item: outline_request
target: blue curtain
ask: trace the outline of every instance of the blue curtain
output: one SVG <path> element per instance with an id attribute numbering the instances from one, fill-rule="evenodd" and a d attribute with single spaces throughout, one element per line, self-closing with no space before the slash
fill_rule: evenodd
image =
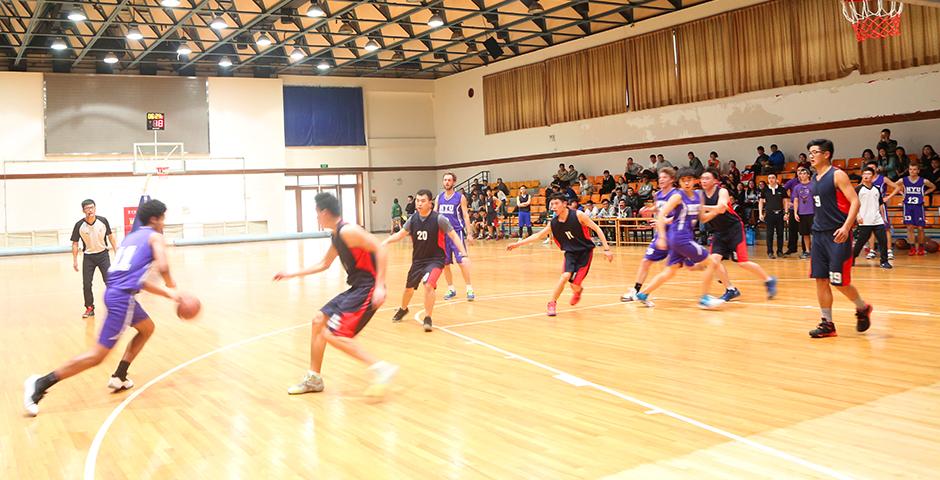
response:
<path id="1" fill-rule="evenodd" d="M 285 140 L 286 146 L 365 146 L 363 95 L 361 88 L 323 87 L 303 87 L 285 86 L 283 90 L 284 102 L 284 112 Z"/>

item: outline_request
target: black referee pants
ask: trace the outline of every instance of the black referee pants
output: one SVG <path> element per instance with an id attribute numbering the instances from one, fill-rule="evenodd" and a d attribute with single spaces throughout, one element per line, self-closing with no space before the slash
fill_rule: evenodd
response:
<path id="1" fill-rule="evenodd" d="M 880 253 L 880 259 L 881 263 L 888 263 L 888 247 L 886 229 L 884 225 L 859 225 L 858 229 L 856 242 L 853 251 L 853 259 L 857 257 L 873 233 L 877 240 Z"/>
<path id="2" fill-rule="evenodd" d="M 788 216 L 787 221 L 787 247 L 786 254 L 792 254 L 797 252 L 797 243 L 800 236 L 799 233 L 799 222 L 796 221 L 794 214 L 794 210 L 790 209 L 787 213 Z"/>
<path id="3" fill-rule="evenodd" d="M 784 231 L 784 211 L 768 211 L 765 215 L 765 222 L 767 229 L 767 250 L 768 254 L 772 254 L 776 251 L 777 255 L 781 255 L 783 251 Z M 776 250 L 773 249 L 773 244 L 775 236 L 777 245 Z"/>
<path id="4" fill-rule="evenodd" d="M 107 284 L 107 272 L 110 266 L 110 257 L 107 249 L 103 251 L 95 254 L 83 254 L 83 282 L 84 302 L 86 307 L 94 307 L 94 299 L 92 289 L 92 285 L 95 269 L 99 269 L 104 283 Z"/>

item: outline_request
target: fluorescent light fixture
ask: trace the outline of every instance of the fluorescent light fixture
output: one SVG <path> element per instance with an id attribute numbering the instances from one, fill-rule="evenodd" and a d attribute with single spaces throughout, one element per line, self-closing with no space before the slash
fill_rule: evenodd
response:
<path id="1" fill-rule="evenodd" d="M 539 14 L 544 13 L 545 10 L 539 1 L 534 1 L 536 2 L 531 3 L 528 8 L 528 13 L 531 14 Z"/>
<path id="2" fill-rule="evenodd" d="M 298 61 L 302 59 L 306 56 L 304 52 L 299 48 L 295 47 L 291 52 L 290 54 L 290 58 L 294 61 Z"/>
<path id="3" fill-rule="evenodd" d="M 62 37 L 58 37 L 53 40 L 50 46 L 53 50 L 59 51 L 64 50 L 68 48 L 68 46 Z"/>
<path id="4" fill-rule="evenodd" d="M 258 37 L 256 44 L 261 47 L 266 47 L 272 45 L 272 40 L 267 34 L 263 33 Z"/>
<path id="5" fill-rule="evenodd" d="M 348 22 L 343 22 L 338 31 L 339 34 L 352 35 L 356 33 L 352 26 L 347 23 Z"/>
<path id="6" fill-rule="evenodd" d="M 374 39 L 370 39 L 364 46 L 365 50 L 371 52 L 376 50 L 380 48 L 380 46 Z"/>
<path id="7" fill-rule="evenodd" d="M 442 17 L 438 13 L 432 14 L 427 23 L 428 26 L 432 28 L 437 28 L 441 26 L 445 23 Z"/>
<path id="8" fill-rule="evenodd" d="M 177 53 L 178 55 L 183 56 L 187 56 L 191 54 L 192 53 L 192 49 L 190 47 L 187 42 L 183 42 L 178 46 Z"/>
<path id="9" fill-rule="evenodd" d="M 224 67 L 228 67 L 232 66 L 232 62 L 230 58 L 226 56 L 222 57 L 218 64 L 219 66 Z"/>
<path id="10" fill-rule="evenodd" d="M 67 14 L 67 18 L 72 21 L 77 22 L 83 21 L 87 19 L 87 17 L 81 7 L 76 5 L 69 9 Z"/>
<path id="11" fill-rule="evenodd" d="M 112 52 L 108 52 L 103 59 L 104 62 L 108 64 L 114 64 L 118 62 L 119 61 L 117 56 Z"/>
<path id="12" fill-rule="evenodd" d="M 307 17 L 316 18 L 325 17 L 326 13 L 317 1 L 312 1 L 311 4 L 306 13 Z"/>
<path id="13" fill-rule="evenodd" d="M 182 3 L 178 0 L 161 0 L 160 4 L 165 7 L 177 7 Z"/>
<path id="14" fill-rule="evenodd" d="M 220 16 L 216 16 L 210 23 L 210 28 L 217 30 L 223 30 L 229 27 L 228 26 L 224 19 Z"/>
<path id="15" fill-rule="evenodd" d="M 142 39 L 143 36 L 136 24 L 131 24 L 126 36 L 128 39 L 137 41 Z"/>
<path id="16" fill-rule="evenodd" d="M 323 71 L 327 70 L 330 68 L 330 64 L 325 60 L 321 60 L 317 65 L 317 69 Z"/>

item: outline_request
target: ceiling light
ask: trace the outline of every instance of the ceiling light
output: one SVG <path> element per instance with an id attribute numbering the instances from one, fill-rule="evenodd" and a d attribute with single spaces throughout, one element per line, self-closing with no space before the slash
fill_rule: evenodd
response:
<path id="1" fill-rule="evenodd" d="M 142 40 L 143 36 L 136 24 L 131 24 L 131 25 L 127 32 L 126 37 L 131 40 Z"/>
<path id="2" fill-rule="evenodd" d="M 313 18 L 317 18 L 326 16 L 326 13 L 317 1 L 312 1 L 311 4 L 306 13 L 307 16 Z"/>
<path id="3" fill-rule="evenodd" d="M 226 56 L 222 57 L 218 64 L 219 66 L 224 67 L 228 67 L 232 66 L 232 62 L 230 58 Z"/>
<path id="4" fill-rule="evenodd" d="M 64 50 L 68 48 L 68 46 L 62 37 L 58 37 L 53 40 L 50 46 L 51 49 L 59 51 Z"/>
<path id="5" fill-rule="evenodd" d="M 210 23 L 210 28 L 217 30 L 223 30 L 229 27 L 228 26 L 224 19 L 220 16 L 216 16 Z"/>
<path id="6" fill-rule="evenodd" d="M 330 64 L 326 60 L 322 60 L 317 64 L 317 69 L 323 71 L 327 70 L 330 68 Z"/>
<path id="7" fill-rule="evenodd" d="M 177 50 L 177 54 L 181 56 L 187 56 L 191 54 L 192 50 L 190 46 L 189 46 L 187 42 L 183 42 L 181 43 L 180 43 Z"/>
<path id="8" fill-rule="evenodd" d="M 531 3 L 528 8 L 528 13 L 531 14 L 539 14 L 544 13 L 544 9 L 540 2 L 536 1 L 532 3 Z"/>
<path id="9" fill-rule="evenodd" d="M 356 33 L 352 26 L 347 23 L 348 22 L 343 22 L 338 31 L 339 34 L 352 35 Z"/>
<path id="10" fill-rule="evenodd" d="M 290 58 L 295 61 L 298 61 L 305 57 L 305 53 L 299 48 L 295 47 L 291 52 L 290 54 Z"/>
<path id="11" fill-rule="evenodd" d="M 80 6 L 76 5 L 69 10 L 67 14 L 67 18 L 72 21 L 77 22 L 83 21 L 87 19 L 87 17 L 83 11 Z"/>
<path id="12" fill-rule="evenodd" d="M 455 41 L 462 40 L 464 37 L 461 29 L 454 29 L 451 38 L 452 41 Z"/>
<path id="13" fill-rule="evenodd" d="M 396 61 L 400 61 L 404 60 L 404 56 L 402 51 L 401 50 L 398 50 L 394 51 L 391 57 L 391 60 Z"/>
<path id="14" fill-rule="evenodd" d="M 181 2 L 178 0 L 161 0 L 160 4 L 165 7 L 175 7 L 179 6 Z"/>
<path id="15" fill-rule="evenodd" d="M 437 28 L 441 26 L 445 23 L 442 17 L 438 13 L 432 14 L 427 23 L 428 26 L 432 28 Z"/>
<path id="16" fill-rule="evenodd" d="M 371 52 L 376 50 L 380 48 L 380 46 L 374 39 L 370 39 L 364 46 L 365 50 Z"/>
<path id="17" fill-rule="evenodd" d="M 470 52 L 476 52 L 477 50 L 477 46 L 476 42 L 472 41 L 467 43 L 467 51 Z"/>
<path id="18" fill-rule="evenodd" d="M 103 59 L 104 62 L 108 64 L 114 64 L 118 62 L 119 61 L 117 56 L 112 52 L 108 52 Z"/>
<path id="19" fill-rule="evenodd" d="M 271 39 L 267 34 L 263 33 L 258 37 L 257 42 L 256 42 L 258 46 L 265 47 L 269 46 L 273 43 Z"/>

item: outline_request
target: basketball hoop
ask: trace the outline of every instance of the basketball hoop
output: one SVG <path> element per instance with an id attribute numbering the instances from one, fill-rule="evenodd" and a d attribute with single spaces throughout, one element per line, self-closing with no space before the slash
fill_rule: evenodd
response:
<path id="1" fill-rule="evenodd" d="M 903 3 L 899 1 L 887 0 L 842 0 L 842 9 L 844 17 L 850 22 L 851 21 L 858 43 L 868 39 L 883 38 L 900 35 L 900 28 L 901 14 L 903 10 Z"/>

